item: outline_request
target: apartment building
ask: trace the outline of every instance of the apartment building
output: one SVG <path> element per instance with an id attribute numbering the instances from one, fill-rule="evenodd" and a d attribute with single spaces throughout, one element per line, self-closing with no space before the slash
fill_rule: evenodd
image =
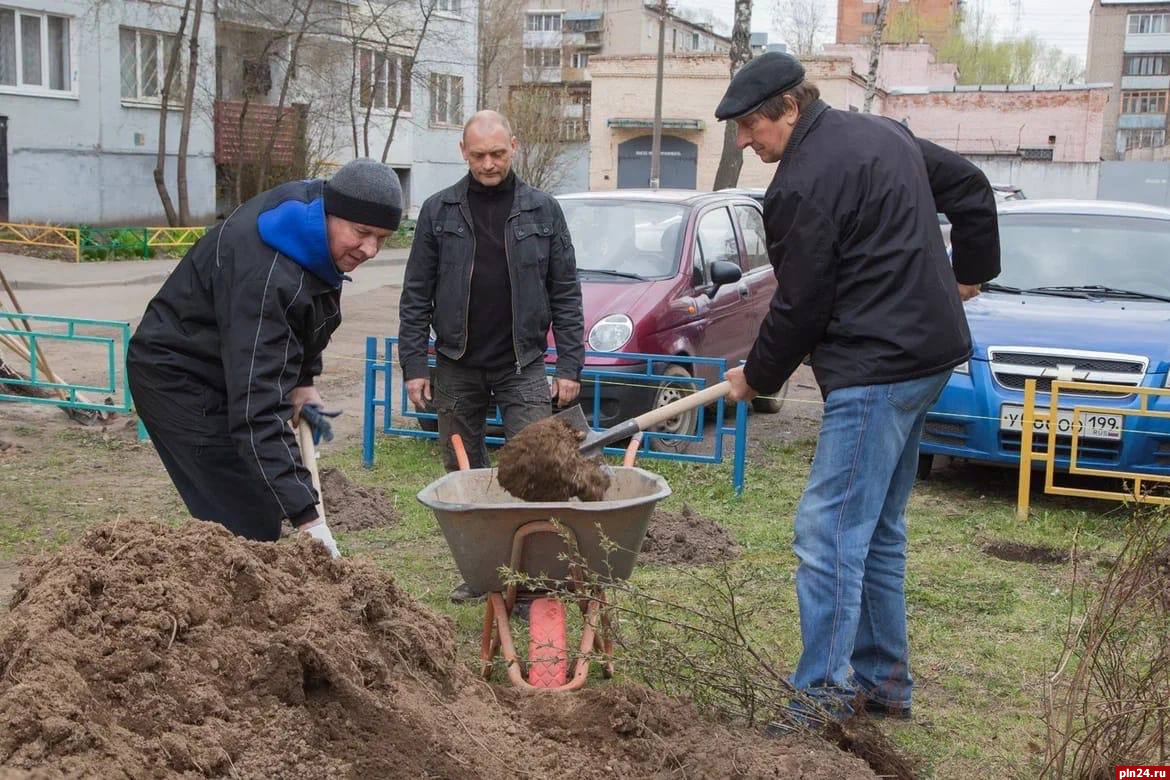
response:
<path id="1" fill-rule="evenodd" d="M 1104 121 L 1101 155 L 1102 160 L 1145 159 L 1170 159 L 1166 154 L 1168 103 L 1170 91 L 1170 2 L 1118 2 L 1114 0 L 1094 0 L 1091 10 L 1086 75 L 1088 81 L 1112 83 L 1112 87 Z"/>
<path id="2" fill-rule="evenodd" d="M 594 57 L 656 55 L 658 46 L 659 13 L 657 4 L 638 0 L 529 0 L 522 16 L 519 40 L 524 56 L 517 69 L 503 77 L 511 89 L 554 89 L 565 94 L 565 141 L 575 146 L 569 157 L 573 169 L 559 187 L 564 191 L 588 189 L 588 161 L 592 98 L 590 79 L 590 60 Z M 666 55 L 725 53 L 730 50 L 730 39 L 714 32 L 708 27 L 668 12 L 665 23 L 664 48 Z"/>
<path id="3" fill-rule="evenodd" d="M 192 221 L 209 224 L 242 192 L 231 184 L 231 175 L 267 159 L 268 185 L 292 175 L 324 175 L 356 156 L 385 157 L 398 170 L 412 206 L 463 175 L 466 168 L 458 149 L 461 126 L 476 104 L 477 5 L 469 0 L 438 0 L 421 45 L 409 33 L 421 26 L 402 15 L 414 4 L 388 0 L 359 4 L 346 0 L 318 0 L 309 19 L 290 16 L 290 5 L 280 0 L 221 0 L 203 3 L 199 26 L 194 101 L 187 149 L 187 179 Z M 166 224 L 154 179 L 160 129 L 161 89 L 185 0 L 0 0 L 0 221 L 111 225 Z M 176 195 L 176 164 L 188 54 L 185 45 L 168 113 L 165 178 L 173 199 Z M 380 36 L 369 15 L 384 12 L 397 23 L 382 27 L 404 32 Z M 292 42 L 301 38 L 295 61 Z M 188 14 L 188 35 L 196 20 Z"/>

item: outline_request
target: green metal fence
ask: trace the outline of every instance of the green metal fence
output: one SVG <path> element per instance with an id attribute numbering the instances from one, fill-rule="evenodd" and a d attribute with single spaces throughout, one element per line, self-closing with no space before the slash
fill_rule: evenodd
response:
<path id="1" fill-rule="evenodd" d="M 72 409 L 126 413 L 133 407 L 125 368 L 127 350 L 130 338 L 130 325 L 125 322 L 47 315 L 26 314 L 0 310 L 0 348 L 7 357 L 15 353 L 28 361 L 27 379 L 4 379 L 3 383 L 9 387 L 0 386 L 0 400 L 51 405 Z M 98 351 L 105 378 L 91 384 L 72 382 L 48 370 L 41 360 L 41 343 L 55 343 L 62 349 L 82 347 Z M 44 397 L 11 392 L 12 386 L 49 393 Z"/>

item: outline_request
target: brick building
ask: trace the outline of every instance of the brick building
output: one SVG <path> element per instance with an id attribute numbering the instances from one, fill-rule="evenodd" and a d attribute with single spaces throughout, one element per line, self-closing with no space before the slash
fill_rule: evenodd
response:
<path id="1" fill-rule="evenodd" d="M 917 47 L 918 57 L 882 56 L 892 71 L 880 74 L 874 111 L 907 124 L 915 134 L 967 155 L 996 182 L 1021 184 L 1033 196 L 1095 196 L 1103 113 L 1108 99 L 1108 85 L 1012 85 L 956 86 L 952 70 L 935 63 L 927 47 Z M 593 190 L 645 185 L 646 181 L 635 181 L 630 172 L 642 170 L 637 157 L 645 155 L 652 129 L 655 57 L 646 56 L 597 58 L 591 65 L 593 96 L 589 187 Z M 722 149 L 723 127 L 712 114 L 728 83 L 726 61 L 718 55 L 668 56 L 664 74 L 663 186 L 711 187 Z M 804 60 L 809 78 L 818 84 L 824 100 L 837 109 L 858 110 L 864 102 L 865 82 L 849 53 L 840 52 Z M 762 188 L 770 181 L 775 169 L 746 152 L 739 185 Z"/>
<path id="2" fill-rule="evenodd" d="M 892 18 L 902 15 L 911 15 L 915 18 L 922 40 L 938 46 L 950 31 L 959 8 L 960 0 L 893 0 L 888 7 L 887 13 Z M 840 44 L 869 43 L 874 29 L 878 7 L 877 0 L 837 0 L 836 42 Z"/>

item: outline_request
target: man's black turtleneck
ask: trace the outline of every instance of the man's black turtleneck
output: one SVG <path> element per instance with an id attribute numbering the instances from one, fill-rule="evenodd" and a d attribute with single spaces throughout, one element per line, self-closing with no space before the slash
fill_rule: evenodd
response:
<path id="1" fill-rule="evenodd" d="M 461 363 L 475 368 L 498 369 L 512 365 L 516 360 L 514 347 L 511 287 L 505 244 L 506 223 L 513 206 L 516 177 L 512 170 L 508 176 L 494 187 L 485 186 L 469 175 L 468 198 L 474 228 L 475 250 L 467 324 L 468 342 Z"/>

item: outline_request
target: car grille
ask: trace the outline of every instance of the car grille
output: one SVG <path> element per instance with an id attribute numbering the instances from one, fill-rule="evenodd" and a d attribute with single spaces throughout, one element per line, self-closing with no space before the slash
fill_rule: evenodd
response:
<path id="1" fill-rule="evenodd" d="M 1170 465 L 1170 439 L 1164 439 L 1159 444 L 1155 452 L 1154 456 L 1156 464 L 1164 466 Z"/>
<path id="2" fill-rule="evenodd" d="M 1121 442 L 1109 440 L 1082 440 L 1078 443 L 1077 454 L 1078 464 L 1084 465 L 1088 462 L 1105 465 L 1118 463 L 1120 459 Z M 1018 455 L 1021 451 L 1021 433 L 1013 431 L 1000 431 L 1000 444 L 1003 450 Z M 1056 457 L 1068 459 L 1072 453 L 1069 439 L 1058 436 L 1056 443 Z M 1038 454 L 1046 454 L 1048 446 L 1048 434 L 1035 434 L 1033 438 L 1032 451 Z"/>
<path id="3" fill-rule="evenodd" d="M 963 423 L 938 420 L 928 418 L 925 423 L 922 438 L 923 442 L 943 445 L 960 446 L 966 443 L 967 435 L 967 425 Z"/>
<path id="4" fill-rule="evenodd" d="M 1037 392 L 1051 392 L 1052 381 L 1063 375 L 1081 381 L 1132 387 L 1140 386 L 1149 361 L 1143 356 L 1108 353 L 1082 352 L 1054 349 L 1039 350 L 1004 347 L 992 347 L 988 351 L 991 370 L 997 384 L 1007 389 L 1023 391 L 1028 378 L 1036 379 Z M 1084 396 L 1117 398 L 1127 396 L 1133 393 L 1092 390 L 1074 391 L 1064 389 L 1061 394 Z"/>

